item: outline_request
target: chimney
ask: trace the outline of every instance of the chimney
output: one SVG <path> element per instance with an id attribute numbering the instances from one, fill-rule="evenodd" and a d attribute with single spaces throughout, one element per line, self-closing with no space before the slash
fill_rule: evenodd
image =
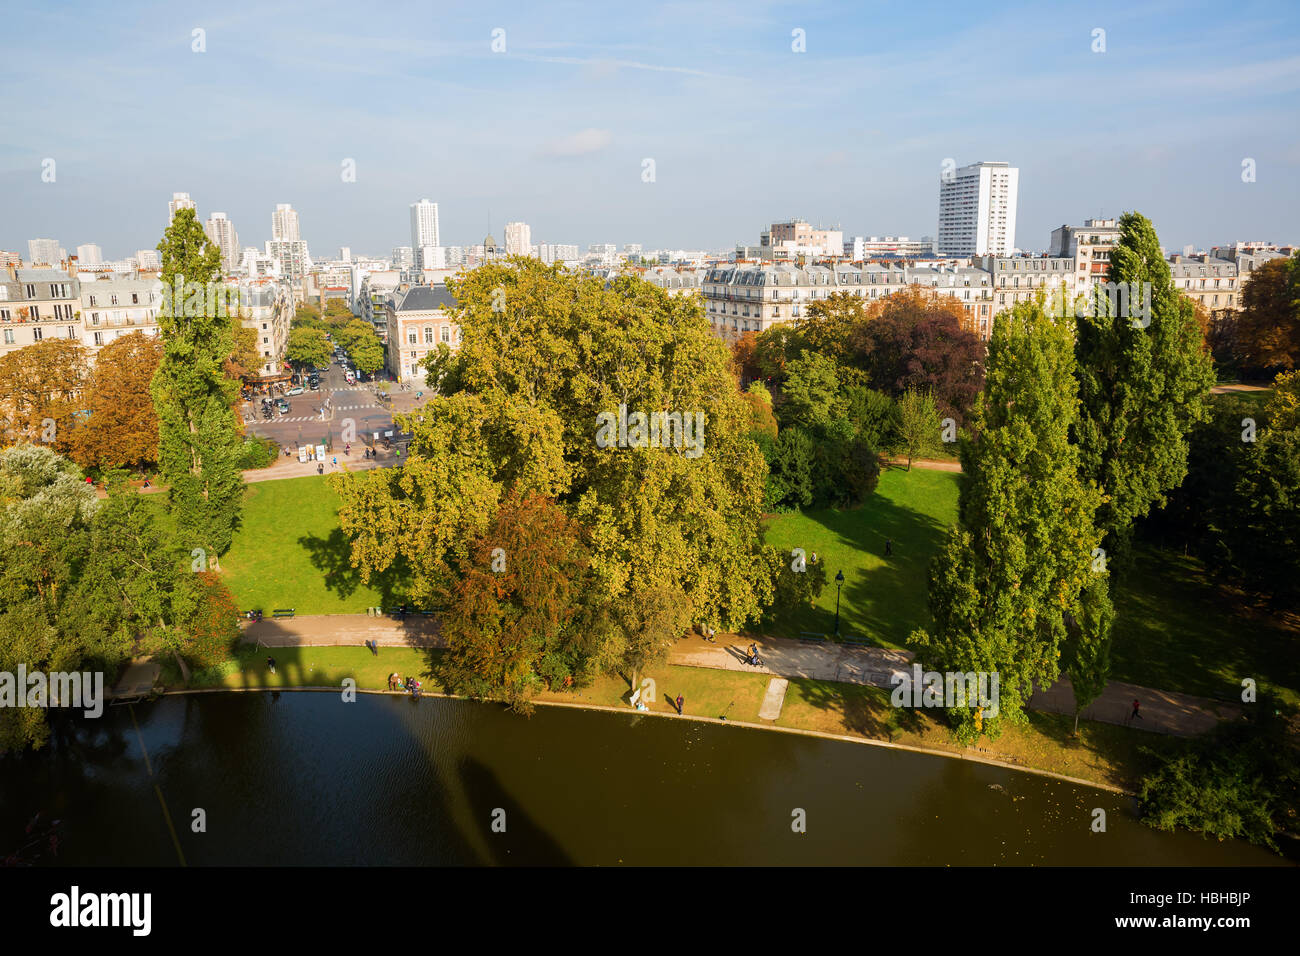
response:
<path id="1" fill-rule="evenodd" d="M 6 266 L 9 277 L 11 281 L 17 281 L 17 264 L 13 262 L 7 262 Z"/>

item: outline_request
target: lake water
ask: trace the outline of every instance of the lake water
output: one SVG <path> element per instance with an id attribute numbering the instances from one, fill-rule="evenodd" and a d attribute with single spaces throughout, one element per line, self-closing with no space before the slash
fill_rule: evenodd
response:
<path id="1" fill-rule="evenodd" d="M 133 707 L 113 707 L 99 720 L 65 721 L 42 753 L 0 758 L 0 852 L 19 845 L 23 826 L 38 810 L 63 820 L 61 864 L 170 865 L 179 861 L 162 806 L 166 806 L 188 865 L 385 864 L 523 864 L 1254 865 L 1284 862 L 1261 847 L 1153 831 L 1137 822 L 1132 798 L 971 762 L 802 736 L 661 717 L 540 707 L 532 718 L 518 717 L 491 703 L 362 695 L 351 704 L 330 692 L 180 695 Z M 1094 807 L 1107 811 L 1107 832 L 1091 831 Z M 206 834 L 190 829 L 196 807 L 206 812 Z M 806 833 L 791 831 L 798 810 L 806 821 Z"/>

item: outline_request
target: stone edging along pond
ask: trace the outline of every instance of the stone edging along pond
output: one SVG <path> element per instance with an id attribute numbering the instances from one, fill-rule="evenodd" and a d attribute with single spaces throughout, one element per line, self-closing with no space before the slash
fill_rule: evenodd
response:
<path id="1" fill-rule="evenodd" d="M 1053 779 L 1058 781 L 1132 797 L 1137 796 L 1133 792 L 1111 784 L 1102 783 L 959 751 L 949 751 L 896 743 L 873 738 L 711 717 L 673 714 L 649 711 L 635 711 L 606 705 L 536 700 L 537 705 L 629 715 L 683 719 L 720 725 L 786 733 L 962 760 Z M 307 692 L 326 693 L 340 693 L 338 686 L 297 686 L 278 688 L 260 687 L 238 688 L 226 687 L 165 690 L 154 696 L 158 697 L 228 693 Z M 409 696 L 408 692 L 356 688 L 357 693 L 382 696 Z M 426 697 L 469 701 L 467 697 L 436 692 L 421 692 Z"/>

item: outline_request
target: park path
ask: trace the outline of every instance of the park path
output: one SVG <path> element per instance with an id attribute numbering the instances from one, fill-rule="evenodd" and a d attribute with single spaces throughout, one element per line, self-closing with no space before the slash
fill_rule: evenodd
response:
<path id="1" fill-rule="evenodd" d="M 680 639 L 670 653 L 670 664 L 743 672 L 756 672 L 787 680 L 800 678 L 891 688 L 894 674 L 911 670 L 915 655 L 907 651 L 827 642 L 767 637 L 760 640 L 719 633 L 714 643 L 693 634 Z M 348 615 L 314 615 L 262 621 L 245 625 L 243 640 L 267 647 L 358 645 L 374 640 L 380 647 L 444 647 L 436 617 L 409 616 L 401 621 L 386 616 Z M 1112 680 L 1098 698 L 1083 713 L 1084 719 L 1134 727 L 1153 732 L 1184 736 L 1199 734 L 1241 714 L 1241 708 L 1229 703 Z M 1029 707 L 1042 712 L 1074 715 L 1073 689 L 1064 677 L 1052 687 L 1034 694 Z M 763 665 L 755 668 L 745 662 L 750 642 L 756 643 Z M 1140 719 L 1130 720 L 1133 700 L 1140 701 Z"/>
<path id="2" fill-rule="evenodd" d="M 1211 392 L 1218 394 L 1237 392 L 1248 392 L 1269 390 L 1271 386 L 1263 385 L 1235 384 L 1224 384 L 1211 387 Z"/>

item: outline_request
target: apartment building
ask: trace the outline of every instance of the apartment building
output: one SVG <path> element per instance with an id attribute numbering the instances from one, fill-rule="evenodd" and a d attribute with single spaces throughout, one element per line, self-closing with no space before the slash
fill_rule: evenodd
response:
<path id="1" fill-rule="evenodd" d="M 259 370 L 260 378 L 264 381 L 284 378 L 287 347 L 291 321 L 294 314 L 294 294 L 289 284 L 282 280 L 263 278 L 241 282 L 239 288 L 240 315 L 242 326 L 256 330 L 258 351 L 262 361 Z"/>
<path id="2" fill-rule="evenodd" d="M 1241 308 L 1240 295 L 1240 278 L 1237 262 L 1224 259 L 1218 259 L 1206 253 L 1191 256 L 1173 255 L 1169 261 L 1172 281 L 1175 289 L 1197 302 L 1212 314 Z"/>
<path id="3" fill-rule="evenodd" d="M 994 294 L 995 314 L 1018 304 L 1033 301 L 1041 290 L 1051 302 L 1052 295 L 1065 296 L 1058 301 L 1073 304 L 1077 293 L 1078 281 L 1073 258 L 1056 256 L 1018 257 L 983 256 L 972 259 L 972 266 L 990 273 Z"/>
<path id="4" fill-rule="evenodd" d="M 80 283 L 80 312 L 83 344 L 93 349 L 98 349 L 123 336 L 138 332 L 153 336 L 159 335 L 158 312 L 162 304 L 162 282 L 157 278 L 135 278 L 108 277 Z"/>
<path id="5" fill-rule="evenodd" d="M 64 338 L 81 341 L 83 336 L 81 317 L 80 283 L 75 274 L 56 269 L 32 268 L 24 269 L 9 263 L 0 286 L 0 355 L 49 338 Z"/>
<path id="6" fill-rule="evenodd" d="M 843 247 L 843 257 L 851 261 L 862 261 L 870 259 L 886 257 L 909 258 L 926 257 L 935 255 L 933 237 L 923 236 L 918 240 L 912 240 L 905 236 L 864 237 L 858 236 L 844 242 Z"/>
<path id="7" fill-rule="evenodd" d="M 760 233 L 760 257 L 765 259 L 782 260 L 794 260 L 801 256 L 809 258 L 822 257 L 838 257 L 843 254 L 844 242 L 842 230 L 814 227 L 805 220 L 795 219 L 784 222 L 772 223 L 768 230 Z"/>
<path id="8" fill-rule="evenodd" d="M 1052 232 L 1048 253 L 1049 257 L 1069 257 L 1075 260 L 1076 286 L 1078 292 L 1088 294 L 1098 284 L 1107 281 L 1110 263 L 1110 253 L 1119 240 L 1121 231 L 1116 219 L 1086 219 L 1082 226 L 1063 225 Z"/>
<path id="9" fill-rule="evenodd" d="M 801 322 L 810 304 L 841 292 L 872 302 L 913 285 L 956 298 L 961 303 L 969 327 L 985 339 L 990 333 L 994 306 L 991 274 L 981 269 L 952 265 L 854 264 L 843 263 L 805 266 L 783 263 L 732 263 L 713 266 L 705 272 L 702 289 L 706 316 L 715 332 L 730 341 L 747 332 L 761 332 L 783 322 Z"/>
<path id="10" fill-rule="evenodd" d="M 426 373 L 419 363 L 440 344 L 446 344 L 454 350 L 460 343 L 459 328 L 447 312 L 458 304 L 445 285 L 413 285 L 395 292 L 385 304 L 386 326 L 386 369 L 393 378 L 402 383 L 423 383 Z"/>
<path id="11" fill-rule="evenodd" d="M 1005 162 L 982 162 L 958 168 L 941 178 L 939 197 L 939 215 L 936 250 L 940 255 L 951 256 L 1012 255 L 1014 249 L 1018 196 L 1018 169 Z"/>
<path id="12" fill-rule="evenodd" d="M 645 269 L 641 276 L 645 281 L 666 291 L 671 295 L 681 295 L 702 294 L 707 269 L 689 267 L 677 268 L 669 266 L 657 266 Z"/>

